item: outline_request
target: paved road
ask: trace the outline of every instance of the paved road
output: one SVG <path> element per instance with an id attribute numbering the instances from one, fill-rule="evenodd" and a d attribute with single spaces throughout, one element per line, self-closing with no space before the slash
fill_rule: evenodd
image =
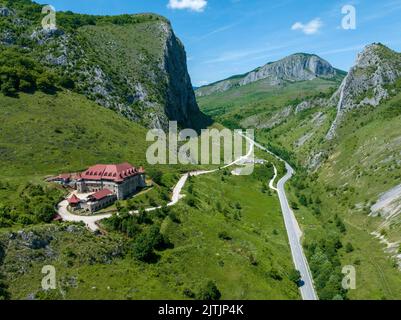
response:
<path id="1" fill-rule="evenodd" d="M 278 193 L 289 241 L 295 268 L 300 271 L 302 280 L 304 283 L 300 290 L 303 300 L 318 300 L 313 283 L 312 277 L 307 260 L 304 254 L 301 242 L 302 233 L 294 214 L 289 205 L 285 192 L 285 183 L 291 178 L 294 173 L 294 171 L 290 165 L 286 163 L 287 174 L 281 179 L 279 181 L 277 185 Z"/>
<path id="2" fill-rule="evenodd" d="M 277 176 L 277 170 L 274 166 L 275 171 L 275 175 L 269 183 L 270 188 L 278 192 L 279 197 L 289 241 L 295 268 L 300 271 L 304 284 L 300 289 L 303 300 L 316 300 L 318 299 L 314 288 L 312 278 L 307 261 L 303 252 L 301 241 L 302 233 L 297 221 L 289 205 L 285 192 L 285 184 L 293 175 L 294 171 L 288 163 L 285 162 L 287 173 L 278 183 L 276 189 L 273 184 Z M 71 214 L 67 209 L 68 202 L 65 200 L 58 205 L 58 213 L 65 221 L 80 222 L 84 222 L 88 228 L 94 231 L 98 230 L 97 222 L 106 218 L 111 217 L 111 214 L 98 215 L 92 216 L 80 216 Z M 167 206 L 173 206 L 179 202 L 183 197 L 181 193 L 188 179 L 189 175 L 196 176 L 213 173 L 219 171 L 219 169 L 208 171 L 196 171 L 188 173 L 182 176 L 174 188 L 171 201 Z M 246 136 L 242 136 L 247 139 L 250 145 L 247 155 L 241 157 L 222 168 L 226 168 L 236 164 L 248 158 L 252 155 L 255 146 L 269 153 L 281 161 L 284 161 L 264 147 Z M 149 208 L 145 211 L 152 211 L 162 207 Z M 132 211 L 131 214 L 139 213 L 137 211 Z"/>
<path id="3" fill-rule="evenodd" d="M 75 222 L 83 222 L 90 230 L 94 231 L 98 230 L 97 222 L 106 218 L 110 218 L 112 216 L 111 214 L 107 214 L 90 216 L 83 216 L 75 215 L 71 213 L 67 210 L 68 202 L 66 199 L 58 204 L 58 213 L 62 218 L 64 221 Z"/>
<path id="4" fill-rule="evenodd" d="M 290 180 L 295 172 L 291 166 L 282 159 L 261 145 L 244 136 L 248 141 L 252 141 L 256 147 L 268 153 L 284 163 L 287 171 L 286 175 L 282 178 L 281 178 L 277 184 L 277 188 L 274 187 L 273 184 L 277 174 L 277 171 L 275 167 L 275 177 L 269 182 L 269 186 L 278 193 L 288 237 L 292 256 L 295 267 L 301 274 L 301 278 L 304 283 L 300 290 L 303 300 L 319 300 L 315 290 L 312 277 L 308 263 L 303 251 L 301 242 L 302 232 L 294 214 L 289 205 L 285 190 L 285 185 L 288 180 Z"/>
<path id="5" fill-rule="evenodd" d="M 99 229 L 97 223 L 102 220 L 108 218 L 112 216 L 111 214 L 95 215 L 91 216 L 82 216 L 73 214 L 67 210 L 68 202 L 67 200 L 64 200 L 58 204 L 58 213 L 64 221 L 77 222 L 83 222 L 90 230 L 95 231 Z M 171 202 L 166 205 L 169 206 L 173 206 L 177 204 L 184 196 L 181 192 L 185 185 L 187 181 L 189 176 L 197 176 L 206 174 L 215 173 L 221 169 L 214 169 L 216 170 L 204 171 L 196 171 L 187 173 L 182 176 L 175 186 L 173 190 Z M 252 140 L 248 140 L 249 144 L 249 149 L 247 154 L 237 159 L 221 168 L 224 169 L 241 162 L 252 156 L 254 149 L 255 144 Z M 163 208 L 161 206 L 144 209 L 148 212 Z M 131 214 L 136 214 L 140 211 L 138 210 L 128 212 Z M 73 194 L 77 194 L 74 191 L 68 198 Z"/>

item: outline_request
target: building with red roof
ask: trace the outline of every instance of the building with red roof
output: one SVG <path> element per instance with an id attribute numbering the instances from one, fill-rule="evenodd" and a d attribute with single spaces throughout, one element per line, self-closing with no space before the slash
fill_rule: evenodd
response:
<path id="1" fill-rule="evenodd" d="M 117 199 L 117 197 L 111 190 L 107 189 L 104 189 L 88 196 L 86 202 L 82 204 L 82 209 L 86 210 L 87 211 L 94 212 L 100 210 L 113 204 Z"/>
<path id="2" fill-rule="evenodd" d="M 74 194 L 68 199 L 69 206 L 70 205 L 75 205 L 79 204 L 81 200 Z"/>
<path id="3" fill-rule="evenodd" d="M 124 199 L 133 194 L 140 188 L 146 187 L 145 176 L 145 172 L 142 167 L 138 168 L 133 167 L 130 163 L 123 163 L 121 164 L 98 164 L 91 167 L 77 176 L 77 183 L 76 183 L 78 192 L 82 193 L 91 192 L 97 192 L 106 189 L 110 191 L 117 196 L 118 199 Z"/>

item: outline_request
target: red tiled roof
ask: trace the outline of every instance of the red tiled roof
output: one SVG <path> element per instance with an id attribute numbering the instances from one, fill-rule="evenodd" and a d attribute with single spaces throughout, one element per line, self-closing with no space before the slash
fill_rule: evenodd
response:
<path id="1" fill-rule="evenodd" d="M 71 196 L 72 197 L 68 199 L 69 204 L 77 204 L 81 201 L 80 200 L 75 194 Z"/>
<path id="2" fill-rule="evenodd" d="M 108 189 L 103 189 L 94 194 L 89 196 L 89 198 L 99 201 L 108 196 L 113 195 L 113 192 Z"/>
<path id="3" fill-rule="evenodd" d="M 107 180 L 117 182 L 121 182 L 125 179 L 139 174 L 144 173 L 144 169 L 142 167 L 138 169 L 134 167 L 128 163 L 124 163 L 120 164 L 112 164 L 106 165 L 98 164 L 89 168 L 81 174 L 81 178 L 87 180 L 96 180 L 94 181 L 103 180 Z"/>

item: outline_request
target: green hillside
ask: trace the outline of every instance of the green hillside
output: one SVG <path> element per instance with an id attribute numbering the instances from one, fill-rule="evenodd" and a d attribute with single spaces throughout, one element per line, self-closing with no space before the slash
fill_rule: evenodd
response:
<path id="1" fill-rule="evenodd" d="M 319 95 L 325 97 L 330 95 L 339 86 L 339 80 L 332 80 L 317 79 L 310 81 L 304 81 L 293 83 L 288 83 L 278 86 L 266 86 L 263 80 L 241 87 L 232 89 L 222 93 L 215 93 L 211 95 L 197 98 L 200 107 L 203 112 L 212 117 L 217 121 L 229 127 L 235 128 L 242 127 L 255 127 L 255 124 L 262 122 L 270 117 L 284 107 L 290 105 L 294 106 L 309 97 Z"/>
<path id="2" fill-rule="evenodd" d="M 7 8 L 8 15 L 2 18 L 0 24 L 0 61 L 3 65 L 0 69 L 0 89 L 5 95 L 14 96 L 20 92 L 55 91 L 62 86 L 83 95 L 102 106 L 113 110 L 131 120 L 151 128 L 168 126 L 168 120 L 178 121 L 182 126 L 200 129 L 200 125 L 210 125 L 210 120 L 204 117 L 199 111 L 187 69 L 185 48 L 175 35 L 169 20 L 155 14 L 128 14 L 117 16 L 101 16 L 78 14 L 70 12 L 57 12 L 57 29 L 49 30 L 43 29 L 41 23 L 44 16 L 41 12 L 42 6 L 29 0 L 0 0 L 0 6 Z M 9 56 L 13 58 L 11 63 Z"/>
<path id="3" fill-rule="evenodd" d="M 8 233 L 0 233 L 0 245 L 6 252 L 2 268 L 7 280 L 11 299 L 23 299 L 29 296 L 44 299 L 204 299 L 206 285 L 210 280 L 215 284 L 223 299 L 300 299 L 297 287 L 290 277 L 293 267 L 277 196 L 266 191 L 266 182 L 273 174 L 271 166 L 265 167 L 259 166 L 252 176 L 230 176 L 226 170 L 210 175 L 192 178 L 184 191 L 188 195 L 178 206 L 136 217 L 125 215 L 102 222 L 109 233 L 103 236 L 95 235 L 78 226 L 60 225 L 34 227 L 28 228 L 10 241 Z M 54 265 L 57 269 L 59 289 L 45 293 L 40 289 L 41 269 L 44 263 Z M 158 247 L 148 256 L 143 256 L 146 246 L 144 240 L 155 232 L 162 235 Z M 30 240 L 39 245 L 33 249 L 29 247 Z M 215 192 L 210 193 L 210 186 L 215 187 Z M 24 264 L 29 259 L 30 265 Z"/>
<path id="4" fill-rule="evenodd" d="M 0 164 L 8 170 L 2 172 L 1 177 L 9 179 L 27 179 L 27 177 L 41 177 L 62 172 L 72 172 L 83 169 L 94 163 L 128 161 L 138 165 L 144 165 L 147 145 L 145 139 L 146 129 L 118 115 L 112 111 L 101 107 L 79 95 L 68 91 L 64 91 L 51 96 L 41 93 L 31 94 L 20 94 L 19 98 L 11 98 L 0 95 L 0 117 L 2 124 L 0 135 L 1 153 Z"/>
<path id="5" fill-rule="evenodd" d="M 399 244 L 401 238 L 399 213 L 387 219 L 369 216 L 373 204 L 386 192 L 399 185 L 401 176 L 401 164 L 398 156 L 401 152 L 400 138 L 401 134 L 401 101 L 399 81 L 386 86 L 391 96 L 377 107 L 363 106 L 345 114 L 337 130 L 336 138 L 331 141 L 326 141 L 326 135 L 336 115 L 335 101 L 329 99 L 340 83 L 315 80 L 308 82 L 302 82 L 267 91 L 261 82 L 197 99 L 203 111 L 231 127 L 245 127 L 256 128 L 256 139 L 287 160 L 295 166 L 297 173 L 288 186 L 290 201 L 304 232 L 304 246 L 313 274 L 320 299 L 346 298 L 352 299 L 400 299 L 401 274 L 399 270 L 399 261 L 395 257 L 400 254 Z M 341 287 L 341 268 L 346 265 L 355 266 L 357 274 L 357 289 L 344 293 Z M 305 108 L 295 112 L 295 107 L 304 100 L 311 101 Z M 384 237 L 390 247 L 378 240 L 372 232 Z M 365 97 L 355 97 L 359 101 Z"/>
<path id="6" fill-rule="evenodd" d="M 393 98 L 376 109 L 367 107 L 348 114 L 338 132 L 337 140 L 331 144 L 319 143 L 319 139 L 311 139 L 306 145 L 304 150 L 329 150 L 327 159 L 314 174 L 300 173 L 299 179 L 294 182 L 289 190 L 293 201 L 299 208 L 297 214 L 305 232 L 305 247 L 310 248 L 317 246 L 324 250 L 324 240 L 329 233 L 338 234 L 341 244 L 336 255 L 342 265 L 354 265 L 357 271 L 357 289 L 349 292 L 348 297 L 352 299 L 400 299 L 401 276 L 395 255 L 399 254 L 397 246 L 390 250 L 370 233 L 375 232 L 382 235 L 391 243 L 395 244 L 401 240 L 399 215 L 391 219 L 383 226 L 383 218 L 369 216 L 372 206 L 381 195 L 399 184 L 401 176 L 401 167 L 396 155 L 401 152 L 399 141 L 401 133 L 400 93 Z M 293 121 L 259 139 L 269 141 L 275 135 L 281 146 L 288 148 L 308 130 L 306 125 L 295 126 Z M 324 260 L 317 261 L 316 251 L 310 251 L 309 256 L 312 268 L 323 270 Z M 305 163 L 305 154 L 294 149 L 293 156 L 299 156 L 299 163 Z M 316 275 L 322 271 L 316 271 Z"/>

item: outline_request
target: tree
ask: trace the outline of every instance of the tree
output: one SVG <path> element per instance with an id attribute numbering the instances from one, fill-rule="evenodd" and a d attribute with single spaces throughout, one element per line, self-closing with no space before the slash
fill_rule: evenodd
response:
<path id="1" fill-rule="evenodd" d="M 346 245 L 345 249 L 347 253 L 350 253 L 354 251 L 354 247 L 353 246 L 349 241 Z"/>
<path id="2" fill-rule="evenodd" d="M 196 201 L 195 197 L 191 196 L 188 196 L 186 200 L 186 203 L 191 207 L 195 207 L 196 205 Z"/>
<path id="3" fill-rule="evenodd" d="M 37 78 L 36 82 L 38 89 L 46 93 L 54 93 L 56 89 L 55 87 L 56 77 L 51 73 L 47 72 L 44 72 Z"/>
<path id="4" fill-rule="evenodd" d="M 301 205 L 306 207 L 308 204 L 308 203 L 307 199 L 305 195 L 301 195 L 299 198 L 299 201 Z"/>
<path id="5" fill-rule="evenodd" d="M 41 203 L 35 204 L 34 213 L 37 218 L 39 221 L 48 223 L 51 222 L 55 214 L 55 212 L 54 208 L 51 203 L 43 202 Z"/>
<path id="6" fill-rule="evenodd" d="M 290 204 L 292 209 L 295 210 L 299 210 L 298 204 L 296 202 L 292 201 L 291 202 Z"/>
<path id="7" fill-rule="evenodd" d="M 218 235 L 219 239 L 228 241 L 232 240 L 232 237 L 227 233 L 229 232 L 223 231 L 219 232 Z"/>
<path id="8" fill-rule="evenodd" d="M 147 236 L 146 234 L 141 234 L 134 242 L 132 246 L 132 253 L 135 258 L 139 260 L 144 262 L 148 262 L 148 263 L 154 260 L 155 255 L 153 249 L 153 244 Z"/>
<path id="9" fill-rule="evenodd" d="M 4 95 L 9 96 L 15 96 L 17 91 L 15 88 L 15 86 L 11 80 L 7 80 L 7 81 L 1 83 L 1 91 Z"/>
<path id="10" fill-rule="evenodd" d="M 8 288 L 8 287 L 4 281 L 4 278 L 2 274 L 0 274 L 0 301 L 3 300 L 8 300 L 10 297 L 10 295 L 7 290 Z M 2 248 L 0 246 L 0 259 L 1 257 L 1 252 Z"/>
<path id="11" fill-rule="evenodd" d="M 288 276 L 290 281 L 294 282 L 295 284 L 299 286 L 299 285 L 301 281 L 301 274 L 299 270 L 293 269 L 292 269 L 289 274 Z"/>
<path id="12" fill-rule="evenodd" d="M 214 301 L 219 300 L 221 297 L 221 293 L 218 288 L 215 282 L 213 281 L 208 281 L 205 285 L 201 287 L 197 295 L 197 299 L 199 300 Z"/>

